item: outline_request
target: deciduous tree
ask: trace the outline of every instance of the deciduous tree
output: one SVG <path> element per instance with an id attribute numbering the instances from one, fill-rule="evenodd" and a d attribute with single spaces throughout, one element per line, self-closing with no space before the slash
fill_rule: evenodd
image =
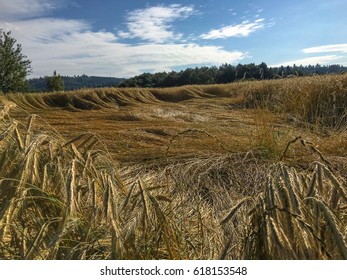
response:
<path id="1" fill-rule="evenodd" d="M 31 62 L 26 56 L 22 54 L 22 48 L 20 44 L 16 44 L 16 40 L 11 36 L 11 32 L 5 32 L 0 29 L 0 89 L 3 93 L 25 91 L 29 89 L 28 83 L 26 79 L 27 75 L 31 72 Z"/>
<path id="2" fill-rule="evenodd" d="M 49 77 L 46 77 L 47 85 L 47 90 L 50 91 L 63 91 L 64 89 L 64 82 L 60 75 L 57 75 L 56 71 L 54 71 L 53 76 Z"/>

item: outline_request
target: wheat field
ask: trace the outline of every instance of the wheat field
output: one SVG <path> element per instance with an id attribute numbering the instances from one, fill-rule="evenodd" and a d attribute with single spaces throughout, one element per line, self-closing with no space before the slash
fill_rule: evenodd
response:
<path id="1" fill-rule="evenodd" d="M 347 259 L 347 195 L 346 190 L 347 168 L 347 75 L 328 75 L 266 81 L 244 81 L 230 84 L 156 89 L 120 88 L 89 89 L 70 92 L 23 94 L 19 93 L 0 96 L 0 259 L 257 259 Z"/>

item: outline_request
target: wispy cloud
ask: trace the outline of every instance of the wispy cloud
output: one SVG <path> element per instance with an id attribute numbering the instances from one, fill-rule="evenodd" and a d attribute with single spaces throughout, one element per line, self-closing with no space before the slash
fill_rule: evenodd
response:
<path id="1" fill-rule="evenodd" d="M 294 64 L 299 65 L 307 65 L 324 64 L 322 65 L 337 64 L 346 65 L 346 60 L 347 58 L 345 54 L 347 53 L 347 44 L 327 44 L 329 45 L 324 45 L 313 47 L 302 49 L 302 52 L 306 54 L 324 54 L 326 55 L 315 56 L 283 62 L 275 65 L 271 65 L 271 66 L 292 65 Z"/>
<path id="2" fill-rule="evenodd" d="M 347 44 L 331 44 L 329 45 L 324 45 L 315 47 L 307 48 L 303 49 L 303 52 L 306 53 L 325 53 L 329 52 L 330 53 L 334 52 L 347 53 Z"/>
<path id="3" fill-rule="evenodd" d="M 338 63 L 340 60 L 345 58 L 344 56 L 330 55 L 326 55 L 322 56 L 319 56 L 311 57 L 300 59 L 289 61 L 284 62 L 272 65 L 269 66 L 275 67 L 291 65 L 298 65 L 296 66 L 303 65 L 303 66 L 308 65 L 323 64 L 323 65 L 332 64 Z"/>
<path id="4" fill-rule="evenodd" d="M 0 18 L 3 20 L 9 20 L 14 18 L 16 19 L 20 18 L 21 19 L 33 17 L 42 15 L 56 8 L 59 4 L 57 0 L 9 0 L 11 1 L 5 0 L 0 0 Z"/>
<path id="5" fill-rule="evenodd" d="M 183 19 L 194 13 L 193 7 L 180 5 L 160 6 L 138 10 L 128 13 L 127 30 L 115 34 L 104 30 L 94 31 L 91 24 L 83 20 L 68 20 L 60 18 L 52 18 L 46 17 L 54 7 L 49 5 L 55 2 L 51 0 L 27 0 L 33 3 L 47 4 L 46 12 L 37 8 L 35 17 L 23 17 L 22 11 L 7 6 L 7 12 L 1 10 L 2 14 L 12 14 L 11 18 L 0 18 L 0 28 L 12 31 L 13 35 L 23 47 L 23 52 L 32 62 L 33 70 L 32 77 L 50 75 L 55 68 L 61 75 L 76 75 L 84 73 L 90 75 L 128 77 L 140 74 L 145 71 L 150 71 L 154 72 L 171 70 L 192 65 L 218 65 L 224 63 L 236 63 L 243 59 L 246 54 L 240 51 L 229 51 L 219 46 L 204 46 L 192 41 L 183 44 L 183 39 L 179 41 L 175 40 L 179 36 L 171 25 L 176 20 Z M 135 37 L 142 40 L 132 44 L 123 42 L 120 38 Z M 19 2 L 24 3 L 24 0 L 13 0 Z"/>
<path id="6" fill-rule="evenodd" d="M 252 22 L 248 21 L 249 20 L 244 21 L 240 24 L 226 26 L 219 29 L 215 29 L 210 31 L 210 32 L 200 35 L 200 38 L 205 39 L 222 39 L 234 37 L 246 37 L 250 35 L 252 33 L 256 31 L 265 27 L 264 18 L 260 18 Z"/>
<path id="7" fill-rule="evenodd" d="M 192 6 L 182 6 L 178 4 L 173 4 L 168 6 L 157 6 L 144 9 L 139 9 L 128 13 L 127 18 L 127 25 L 128 31 L 120 31 L 118 35 L 124 38 L 136 38 L 156 43 L 164 43 L 164 42 L 176 40 L 182 37 L 182 34 L 176 34 L 171 23 L 176 20 L 184 19 L 193 14 L 194 10 Z"/>
<path id="8" fill-rule="evenodd" d="M 61 75 L 73 75 L 82 74 L 108 76 L 129 77 L 150 70 L 154 72 L 161 71 L 169 71 L 178 67 L 201 64 L 219 65 L 226 62 L 235 63 L 243 59 L 245 53 L 237 51 L 229 51 L 217 46 L 203 46 L 193 43 L 182 44 L 176 43 L 157 44 L 159 43 L 136 44 L 132 45 L 119 42 L 114 34 L 106 31 L 93 32 L 91 26 L 84 21 L 47 18 L 4 23 L 0 21 L 0 26 L 4 26 L 13 32 L 14 37 L 22 44 L 24 53 L 31 60 L 34 72 L 32 76 L 42 76 L 50 74 L 55 68 Z M 31 30 L 30 34 L 26 30 Z"/>
<path id="9" fill-rule="evenodd" d="M 38 18 L 36 19 L 14 21 L 10 21 L 4 22 L 0 21 L 1 26 L 4 26 L 5 29 L 13 32 L 25 49 L 34 48 L 38 44 L 47 44 L 45 43 L 64 41 L 71 35 L 76 33 L 85 32 L 92 28 L 87 22 L 80 20 L 69 20 L 54 18 Z"/>

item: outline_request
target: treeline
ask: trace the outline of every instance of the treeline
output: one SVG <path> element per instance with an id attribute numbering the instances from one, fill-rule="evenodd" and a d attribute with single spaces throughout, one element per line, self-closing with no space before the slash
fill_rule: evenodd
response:
<path id="1" fill-rule="evenodd" d="M 303 76 L 317 74 L 339 73 L 347 71 L 347 67 L 336 65 L 323 66 L 318 64 L 305 66 L 295 66 L 268 67 L 266 63 L 262 62 L 261 64 L 257 65 L 253 63 L 249 64 L 239 64 L 235 66 L 228 64 L 223 64 L 219 67 L 214 66 L 210 67 L 202 67 L 190 68 L 178 72 L 174 71 L 170 72 L 161 72 L 153 74 L 148 73 L 144 73 L 138 76 L 133 77 L 122 82 L 119 86 L 122 87 L 170 87 L 194 84 L 215 84 L 228 83 L 241 80 L 257 80 L 282 78 L 294 76 Z"/>
<path id="2" fill-rule="evenodd" d="M 61 76 L 64 84 L 64 90 L 74 90 L 84 88 L 112 87 L 116 87 L 125 80 L 124 78 L 104 77 L 92 76 L 82 75 L 80 76 L 72 76 L 74 77 L 66 76 Z M 49 90 L 47 83 L 47 77 L 42 77 L 38 78 L 29 79 L 29 84 L 32 91 L 45 91 Z"/>
<path id="3" fill-rule="evenodd" d="M 214 66 L 210 67 L 204 66 L 205 67 L 188 68 L 184 70 L 178 71 L 152 73 L 146 73 L 127 79 L 121 78 L 89 76 L 85 75 L 77 76 L 61 76 L 64 86 L 64 90 L 74 90 L 84 88 L 113 87 L 170 87 L 197 84 L 220 84 L 243 80 L 257 80 L 282 78 L 294 76 L 302 76 L 320 74 L 341 73 L 347 71 L 347 67 L 336 65 L 323 66 L 318 64 L 305 66 L 294 66 L 269 67 L 264 62 L 258 65 L 253 63 L 247 64 L 239 64 L 235 66 L 228 64 L 223 64 L 219 67 Z M 47 77 L 28 79 L 30 91 L 49 91 Z"/>

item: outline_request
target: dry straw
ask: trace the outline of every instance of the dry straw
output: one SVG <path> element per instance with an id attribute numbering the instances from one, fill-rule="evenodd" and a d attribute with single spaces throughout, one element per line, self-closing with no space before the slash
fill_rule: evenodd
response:
<path id="1" fill-rule="evenodd" d="M 103 89 L 47 94 L 10 95 L 0 99 L 7 102 L 0 114 L 0 259 L 259 259 L 347 259 L 346 236 L 347 199 L 342 156 L 338 159 L 324 155 L 324 144 L 318 148 L 304 135 L 284 144 L 278 157 L 266 157 L 257 151 L 255 146 L 246 147 L 240 152 L 231 152 L 226 141 L 208 130 L 190 127 L 170 136 L 163 145 L 162 154 L 166 154 L 166 160 L 157 162 L 116 163 L 98 135 L 88 132 L 66 139 L 51 127 L 38 115 L 30 115 L 25 122 L 13 117 L 13 110 L 49 112 L 52 108 L 62 112 L 99 110 L 100 114 L 126 106 L 137 108 L 142 104 L 160 105 L 164 102 L 178 102 L 190 99 L 225 97 L 236 98 L 238 108 L 259 109 L 293 120 L 296 126 L 305 125 L 309 130 L 342 132 L 346 117 L 346 88 L 339 76 L 326 76 L 292 80 L 251 82 L 218 86 L 197 86 L 169 89 Z M 203 136 L 217 145 L 216 152 L 204 152 L 188 155 L 173 152 L 175 141 L 182 140 L 189 134 Z M 298 144 L 304 152 L 304 164 L 293 157 L 294 145 Z M 311 163 L 313 157 L 318 160 Z M 274 147 L 281 147 L 277 142 Z"/>

